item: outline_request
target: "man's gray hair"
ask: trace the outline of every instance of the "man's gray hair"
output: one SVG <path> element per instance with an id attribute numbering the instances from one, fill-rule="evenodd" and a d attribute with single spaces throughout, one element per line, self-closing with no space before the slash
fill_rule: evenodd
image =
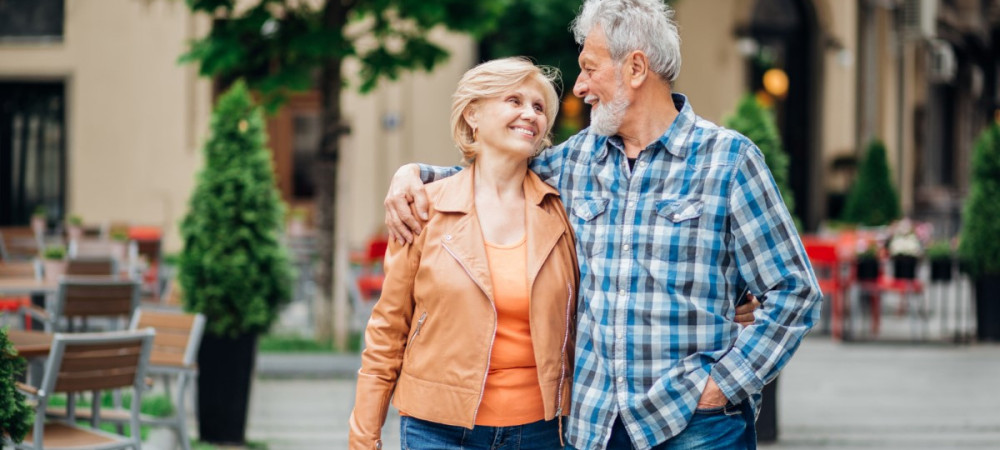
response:
<path id="1" fill-rule="evenodd" d="M 637 50 L 643 51 L 648 57 L 651 70 L 658 74 L 663 80 L 673 82 L 679 73 L 681 64 L 680 39 L 673 17 L 673 10 L 661 0 L 586 0 L 571 26 L 576 42 L 581 45 L 595 26 L 599 26 L 605 33 L 608 47 L 611 57 L 616 63 L 621 63 L 630 52 Z"/>

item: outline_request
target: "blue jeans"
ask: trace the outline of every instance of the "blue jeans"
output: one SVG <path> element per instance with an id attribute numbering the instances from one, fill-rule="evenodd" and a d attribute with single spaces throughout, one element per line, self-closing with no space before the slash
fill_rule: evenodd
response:
<path id="1" fill-rule="evenodd" d="M 738 405 L 702 410 L 697 410 L 686 428 L 679 434 L 652 448 L 652 450 L 707 450 L 714 449 L 737 450 L 756 450 L 755 416 L 747 400 Z M 633 448 L 628 434 L 619 416 L 615 421 L 607 447 L 608 450 L 632 450 Z"/>
<path id="2" fill-rule="evenodd" d="M 558 424 L 557 420 L 542 421 L 516 426 L 500 427 L 476 426 L 471 430 L 457 426 L 445 425 L 408 416 L 402 416 L 400 427 L 401 449 L 406 450 L 545 450 L 561 449 Z"/>

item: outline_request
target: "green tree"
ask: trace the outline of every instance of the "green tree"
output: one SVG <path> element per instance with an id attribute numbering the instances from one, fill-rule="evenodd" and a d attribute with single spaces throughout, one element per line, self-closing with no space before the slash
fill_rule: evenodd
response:
<path id="1" fill-rule="evenodd" d="M 283 215 L 283 206 L 275 184 L 270 153 L 265 146 L 266 137 L 262 112 L 253 103 L 246 85 L 239 80 L 219 100 L 211 121 L 211 135 L 203 148 L 205 165 L 199 174 L 181 230 L 184 248 L 179 257 L 179 280 L 184 293 L 185 307 L 206 315 L 208 331 L 218 336 L 234 337 L 241 334 L 259 334 L 267 331 L 277 317 L 278 311 L 291 297 L 291 267 L 285 250 L 279 241 Z"/>
<path id="2" fill-rule="evenodd" d="M 1000 275 L 1000 199 L 1000 143 L 1000 123 L 995 122 L 979 136 L 976 142 L 972 162 L 972 170 L 969 194 L 964 205 L 963 220 L 959 250 L 962 261 L 968 265 L 971 274 L 976 277 Z"/>
<path id="3" fill-rule="evenodd" d="M 417 69 L 429 70 L 447 58 L 447 52 L 427 38 L 428 31 L 437 26 L 478 35 L 491 29 L 510 0 L 325 0 L 319 3 L 288 0 L 259 0 L 239 3 L 243 7 L 236 9 L 237 0 L 186 0 L 190 10 L 211 15 L 217 19 L 207 37 L 194 41 L 181 61 L 198 63 L 201 75 L 217 78 L 224 83 L 242 77 L 270 109 L 280 105 L 288 91 L 313 89 L 315 75 L 322 98 L 321 140 L 315 162 L 317 243 L 320 256 L 320 269 L 317 280 L 321 293 L 316 323 L 318 337 L 329 337 L 332 332 L 332 298 L 337 172 L 340 155 L 339 138 L 349 129 L 342 121 L 340 100 L 345 81 L 341 73 L 344 60 L 353 59 L 359 63 L 360 91 L 367 92 L 374 88 L 380 78 L 396 79 L 402 72 Z M 346 347 L 347 330 L 337 330 L 333 337 L 338 348 Z"/>
<path id="4" fill-rule="evenodd" d="M 16 442 L 20 443 L 32 427 L 33 415 L 31 410 L 25 402 L 25 395 L 16 389 L 14 381 L 19 374 L 23 373 L 26 364 L 24 359 L 16 355 L 13 345 L 8 338 L 6 328 L 0 328 L 0 440 L 6 435 Z"/>
<path id="5" fill-rule="evenodd" d="M 765 162 L 772 174 L 788 210 L 795 217 L 796 225 L 801 230 L 801 224 L 795 215 L 795 200 L 788 181 L 790 159 L 784 150 L 780 135 L 772 112 L 760 104 L 754 95 L 747 94 L 738 104 L 735 113 L 725 120 L 725 126 L 742 134 L 758 146 L 765 158 Z"/>
<path id="6" fill-rule="evenodd" d="M 847 222 L 871 226 L 886 225 L 901 216 L 899 199 L 895 189 L 892 184 L 884 144 L 876 139 L 869 144 L 865 157 L 859 166 L 857 179 L 848 194 L 842 219 Z"/>

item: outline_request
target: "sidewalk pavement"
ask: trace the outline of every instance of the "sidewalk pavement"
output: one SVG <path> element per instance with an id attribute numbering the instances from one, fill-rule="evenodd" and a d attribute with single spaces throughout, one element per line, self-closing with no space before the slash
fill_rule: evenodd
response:
<path id="1" fill-rule="evenodd" d="M 1000 395 L 996 392 L 1000 377 L 1000 345 L 982 344 L 959 346 L 936 344 L 866 343 L 835 344 L 828 336 L 809 336 L 779 378 L 778 393 L 779 442 L 762 447 L 774 449 L 1000 449 Z M 299 449 L 347 449 L 348 420 L 354 399 L 354 374 L 361 363 L 358 356 L 261 354 L 256 365 L 258 377 L 253 385 L 247 436 L 250 440 L 268 442 L 270 450 Z M 399 449 L 399 414 L 392 410 L 383 431 L 384 449 Z"/>

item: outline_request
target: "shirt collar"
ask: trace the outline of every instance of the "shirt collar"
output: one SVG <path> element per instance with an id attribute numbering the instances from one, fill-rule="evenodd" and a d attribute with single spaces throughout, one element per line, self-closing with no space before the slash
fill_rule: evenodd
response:
<path id="1" fill-rule="evenodd" d="M 683 158 L 687 155 L 689 146 L 684 145 L 696 122 L 697 118 L 685 95 L 673 92 L 672 99 L 679 113 L 666 132 L 648 147 L 654 151 L 664 148 L 671 154 L 679 158 Z M 602 161 L 608 156 L 609 146 L 624 151 L 624 144 L 622 138 L 616 135 L 610 137 L 595 135 L 597 149 L 595 155 L 596 161 Z"/>

